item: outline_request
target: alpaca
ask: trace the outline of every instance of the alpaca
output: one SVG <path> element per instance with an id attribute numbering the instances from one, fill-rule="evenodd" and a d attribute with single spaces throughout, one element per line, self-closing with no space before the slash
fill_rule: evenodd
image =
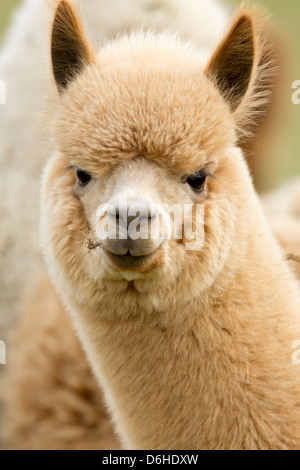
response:
<path id="1" fill-rule="evenodd" d="M 0 236 L 0 338 L 6 340 L 8 331 L 14 324 L 18 314 L 21 294 L 28 280 L 28 273 L 38 273 L 42 267 L 38 235 L 38 226 L 39 214 L 38 210 L 40 174 L 52 151 L 51 140 L 46 126 L 40 122 L 48 101 L 52 99 L 52 91 L 48 59 L 49 37 L 50 24 L 52 20 L 52 8 L 46 0 L 25 0 L 13 23 L 0 54 L 0 80 L 6 81 L 7 95 L 7 104 L 0 107 L 0 185 L 5 196 L 0 202 L 1 231 Z M 74 4 L 81 6 L 84 19 L 90 36 L 97 42 L 103 42 L 108 37 L 112 38 L 120 34 L 143 26 L 160 31 L 170 28 L 188 40 L 193 40 L 205 57 L 209 53 L 227 23 L 227 10 L 215 0 L 139 0 L 74 0 Z M 213 20 L 214 28 L 210 26 Z"/>
<path id="2" fill-rule="evenodd" d="M 53 281 L 70 313 L 95 375 L 101 385 L 123 446 L 127 449 L 298 449 L 300 444 L 299 422 L 300 374 L 290 358 L 292 345 L 300 336 L 300 302 L 299 287 L 266 221 L 238 143 L 240 136 L 247 134 L 266 99 L 272 66 L 265 58 L 269 56 L 266 20 L 259 9 L 241 10 L 208 63 L 204 65 L 197 51 L 169 35 L 137 34 L 121 38 L 104 46 L 96 56 L 91 49 L 70 3 L 64 0 L 58 3 L 52 31 L 52 63 L 59 99 L 54 111 L 53 130 L 57 150 L 46 167 L 42 187 L 41 235 L 45 258 Z M 174 235 L 147 239 L 130 237 L 131 225 L 125 219 L 137 206 L 146 228 L 161 221 L 159 207 L 175 203 L 204 209 L 204 242 L 201 249 L 189 251 L 186 231 L 179 240 Z M 113 220 L 117 228 L 116 239 L 105 238 L 101 229 L 102 220 L 108 223 Z M 198 219 L 193 212 L 193 223 L 198 227 Z M 107 208 L 99 212 L 101 203 Z"/>

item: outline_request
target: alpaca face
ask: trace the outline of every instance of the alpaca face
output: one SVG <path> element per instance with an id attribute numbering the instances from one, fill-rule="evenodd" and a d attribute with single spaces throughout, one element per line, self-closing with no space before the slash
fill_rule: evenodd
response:
<path id="1" fill-rule="evenodd" d="M 133 281 L 136 292 L 143 293 L 156 287 L 170 289 L 185 279 L 196 278 L 186 288 L 190 297 L 194 285 L 198 293 L 210 285 L 223 268 L 238 234 L 237 223 L 247 193 L 252 185 L 240 151 L 236 148 L 237 130 L 240 126 L 241 109 L 244 105 L 244 118 L 255 101 L 251 94 L 251 87 L 255 87 L 257 59 L 251 17 L 241 14 L 205 70 L 196 52 L 171 37 L 136 34 L 105 46 L 96 58 L 92 54 L 81 29 L 68 2 L 62 1 L 58 7 L 53 28 L 52 56 L 54 75 L 61 97 L 55 125 L 55 132 L 59 152 L 50 163 L 45 173 L 42 227 L 46 256 L 51 267 L 79 292 L 87 279 L 89 297 L 105 287 L 110 282 L 123 293 Z M 179 210 L 180 216 L 173 216 L 174 205 Z M 198 238 L 193 246 L 193 235 Z"/>
<path id="2" fill-rule="evenodd" d="M 55 131 L 60 143 L 60 150 L 67 159 L 66 167 L 73 167 L 66 171 L 72 179 L 73 197 L 80 204 L 88 227 L 81 241 L 89 264 L 93 262 L 93 271 L 114 271 L 116 276 L 129 280 L 155 276 L 154 270 L 163 271 L 165 276 L 171 280 L 180 273 L 184 266 L 197 264 L 205 242 L 204 223 L 208 227 L 213 201 L 219 199 L 220 203 L 214 210 L 218 213 L 228 201 L 223 185 L 216 184 L 224 171 L 219 162 L 234 161 L 237 151 L 230 152 L 235 142 L 234 123 L 228 107 L 213 85 L 201 70 L 201 63 L 193 61 L 182 70 L 182 62 L 186 60 L 187 49 L 166 39 L 164 56 L 147 63 L 144 57 L 145 53 L 154 55 L 164 38 L 136 38 L 132 37 L 127 53 L 114 69 L 102 67 L 103 62 L 112 57 L 111 47 L 101 52 L 97 62 L 64 93 Z M 187 236 L 188 228 L 197 222 L 198 246 L 193 250 L 193 236 Z M 114 223 L 107 239 L 101 236 L 101 229 L 110 221 Z M 136 40 L 143 43 L 139 54 L 134 44 Z M 96 247 L 90 253 L 86 246 L 87 242 Z M 214 219 L 222 221 L 223 217 L 213 215 Z M 123 77 L 122 82 L 116 78 L 120 73 Z M 225 233 L 225 229 L 220 224 L 219 231 Z M 136 71 L 133 63 L 140 62 Z M 168 218 L 168 208 L 172 217 Z"/>
<path id="3" fill-rule="evenodd" d="M 183 72 L 178 55 L 170 59 L 170 52 L 150 65 L 142 62 L 145 49 L 154 54 L 153 49 L 160 40 L 155 38 L 141 39 L 144 43 L 141 54 L 137 54 L 132 38 L 132 48 L 115 70 L 109 69 L 105 78 L 101 65 L 92 66 L 84 77 L 89 83 L 88 89 L 78 81 L 63 97 L 64 104 L 58 119 L 56 133 L 59 137 L 63 154 L 68 155 L 74 180 L 74 196 L 81 202 L 89 229 L 87 237 L 96 248 L 90 255 L 99 258 L 98 263 L 121 272 L 127 277 L 138 277 L 138 273 L 150 273 L 156 268 L 168 265 L 170 258 L 178 259 L 186 251 L 199 251 L 203 246 L 203 235 L 205 202 L 212 196 L 210 189 L 219 165 L 219 160 L 229 148 L 234 146 L 235 135 L 231 116 L 225 104 L 208 79 L 199 72 L 200 64 L 195 69 L 191 67 Z M 187 236 L 188 227 L 196 222 L 196 208 L 198 208 L 197 230 L 200 246 L 196 249 L 191 249 L 192 236 Z M 112 76 L 122 73 L 123 81 L 113 80 Z M 137 59 L 142 63 L 136 72 L 133 64 Z M 191 97 L 187 91 L 193 87 L 195 91 Z M 170 77 L 171 65 L 175 79 Z M 183 47 L 182 60 L 186 51 Z M 222 123 L 225 115 L 227 124 Z M 159 68 L 159 82 L 156 76 Z M 192 84 L 198 79 L 197 86 Z"/>

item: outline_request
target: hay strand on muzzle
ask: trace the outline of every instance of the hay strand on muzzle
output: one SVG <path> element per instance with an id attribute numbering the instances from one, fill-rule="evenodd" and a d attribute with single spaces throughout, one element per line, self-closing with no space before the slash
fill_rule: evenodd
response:
<path id="1" fill-rule="evenodd" d="M 288 253 L 286 257 L 287 261 L 293 261 L 299 263 L 300 263 L 300 256 L 298 255 L 296 255 L 292 253 L 289 254 Z"/>

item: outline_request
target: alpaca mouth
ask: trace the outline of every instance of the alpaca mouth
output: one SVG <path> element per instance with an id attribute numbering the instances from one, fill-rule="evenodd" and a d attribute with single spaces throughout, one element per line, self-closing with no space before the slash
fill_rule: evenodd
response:
<path id="1" fill-rule="evenodd" d="M 141 256 L 134 256 L 128 251 L 126 255 L 118 255 L 114 254 L 107 250 L 102 246 L 102 250 L 104 254 L 106 259 L 111 267 L 117 270 L 122 271 L 133 271 L 145 273 L 152 271 L 157 268 L 159 264 L 157 258 L 158 250 L 154 251 L 154 252 L 147 255 Z"/>

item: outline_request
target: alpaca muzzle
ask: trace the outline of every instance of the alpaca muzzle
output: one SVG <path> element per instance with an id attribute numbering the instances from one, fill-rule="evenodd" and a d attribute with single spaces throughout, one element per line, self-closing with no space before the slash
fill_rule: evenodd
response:
<path id="1" fill-rule="evenodd" d="M 97 212 L 98 223 L 97 226 L 97 236 L 100 242 L 105 256 L 113 267 L 123 270 L 132 270 L 139 269 L 150 262 L 163 242 L 164 239 L 160 213 L 157 206 L 148 198 L 138 198 L 136 199 L 126 200 L 120 201 L 119 199 L 101 207 Z"/>

